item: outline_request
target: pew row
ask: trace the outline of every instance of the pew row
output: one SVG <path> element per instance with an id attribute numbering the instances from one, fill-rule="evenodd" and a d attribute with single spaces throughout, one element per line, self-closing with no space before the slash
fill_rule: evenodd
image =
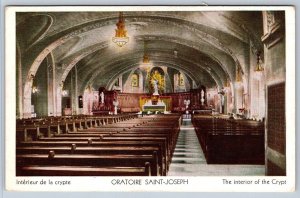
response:
<path id="1" fill-rule="evenodd" d="M 196 133 L 208 164 L 264 164 L 265 155 L 264 146 L 264 127 L 262 123 L 257 122 L 253 121 L 221 119 L 210 116 L 194 116 L 192 121 L 195 127 Z"/>
<path id="2" fill-rule="evenodd" d="M 88 166 L 54 166 L 56 167 L 50 166 L 25 166 L 18 169 L 17 170 L 17 176 L 151 176 L 151 172 L 150 163 L 146 162 L 144 167 L 98 167 L 92 166 L 94 167 Z"/>
<path id="3" fill-rule="evenodd" d="M 20 126 L 22 135 L 22 129 L 27 129 L 25 134 L 21 140 L 17 141 L 17 172 L 19 176 L 24 175 L 30 176 L 43 175 L 62 175 L 66 174 L 71 176 L 90 175 L 107 176 L 111 175 L 116 176 L 135 176 L 144 175 L 159 176 L 157 175 L 166 176 L 176 143 L 179 131 L 180 115 L 172 115 L 170 116 L 147 116 L 140 118 L 133 116 L 129 119 L 113 122 L 101 123 L 97 123 L 96 119 L 72 119 L 65 121 L 50 121 L 37 124 L 37 123 L 28 122 L 29 129 L 24 125 Z M 81 167 L 84 169 L 80 172 L 76 171 Z M 91 171 L 87 170 L 91 167 Z M 65 169 L 66 173 L 63 173 Z"/>
<path id="4" fill-rule="evenodd" d="M 61 166 L 89 166 L 93 167 L 97 166 L 106 167 L 144 167 L 146 163 L 149 163 L 151 171 L 151 176 L 155 176 L 159 175 L 158 172 L 158 160 L 156 152 L 154 152 L 153 155 L 100 155 L 84 154 L 86 155 L 75 154 L 71 155 L 65 154 L 46 155 L 42 154 L 24 154 L 16 155 L 16 167 L 17 173 L 22 174 L 23 167 L 32 166 L 41 166 L 47 165 L 52 167 Z"/>

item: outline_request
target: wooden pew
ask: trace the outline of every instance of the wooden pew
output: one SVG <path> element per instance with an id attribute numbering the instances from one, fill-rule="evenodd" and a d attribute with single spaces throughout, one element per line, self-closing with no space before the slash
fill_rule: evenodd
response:
<path id="1" fill-rule="evenodd" d="M 240 129 L 236 130 L 228 129 L 215 129 L 209 132 L 209 130 L 198 132 L 198 137 L 199 139 L 208 163 L 234 164 L 264 164 L 264 134 L 260 131 L 256 131 L 245 129 L 246 130 Z"/>
<path id="2" fill-rule="evenodd" d="M 80 166 L 26 166 L 18 168 L 17 171 L 16 175 L 19 176 L 151 176 L 151 172 L 150 163 L 146 162 L 144 167 L 102 167 Z"/>
<path id="3" fill-rule="evenodd" d="M 40 138 L 41 141 L 53 142 L 64 141 L 71 141 L 74 143 L 81 142 L 85 140 L 86 140 L 87 143 L 92 142 L 89 144 L 93 144 L 101 141 L 102 142 L 113 142 L 120 141 L 124 142 L 127 141 L 131 142 L 148 141 L 155 143 L 159 143 L 162 144 L 164 149 L 167 154 L 166 155 L 166 159 L 169 165 L 170 149 L 170 144 L 168 144 L 168 139 L 165 137 L 141 137 L 137 136 L 131 137 L 117 137 L 111 136 L 107 137 L 103 136 L 98 138 L 96 137 L 87 138 L 85 137 L 58 137 L 44 138 Z"/>
<path id="4" fill-rule="evenodd" d="M 124 156 L 133 155 L 137 158 L 141 156 L 151 155 L 151 152 L 156 153 L 156 168 L 151 163 L 151 175 L 155 175 L 159 171 L 159 175 L 166 175 L 176 143 L 179 131 L 179 116 L 151 116 L 137 120 L 137 115 L 118 116 L 119 117 L 109 116 L 105 117 L 101 116 L 74 116 L 61 119 L 61 120 L 53 118 L 39 121 L 37 125 L 43 129 L 41 134 L 37 136 L 38 141 L 19 142 L 17 152 L 20 165 L 17 170 L 30 171 L 23 168 L 28 166 L 31 171 L 40 172 L 46 170 L 40 170 L 32 169 L 35 163 L 39 166 L 49 166 L 48 162 L 53 164 L 50 166 L 69 166 L 64 164 L 66 160 L 66 156 L 73 156 L 69 158 L 80 165 L 81 161 L 75 157 L 81 154 L 83 159 L 87 156 L 92 156 L 98 158 L 99 156 L 103 158 L 113 156 Z M 55 162 L 47 160 L 41 155 L 46 155 L 50 150 L 56 153 L 55 157 L 53 158 Z M 110 162 L 111 164 L 106 166 L 106 168 L 112 168 L 114 162 Z M 76 149 L 71 149 L 70 145 L 76 145 Z M 122 161 L 122 157 L 119 159 L 114 159 L 111 161 Z M 137 168 L 145 167 L 145 163 L 142 167 L 141 163 Z M 26 166 L 27 161 L 32 163 Z M 103 168 L 100 163 L 97 167 Z M 74 173 L 76 170 L 69 170 Z M 127 168 L 130 164 L 125 164 Z M 35 153 L 37 156 L 31 155 Z M 64 156 L 63 161 L 61 156 Z M 131 168 L 134 168 L 132 163 Z M 46 133 L 43 131 L 47 129 Z"/>
<path id="5" fill-rule="evenodd" d="M 137 166 L 142 168 L 147 162 L 150 163 L 151 171 L 151 176 L 158 176 L 158 162 L 157 153 L 153 151 L 153 155 L 85 155 L 75 154 L 71 155 L 63 154 L 55 154 L 52 158 L 47 155 L 38 154 L 26 154 L 16 155 L 16 163 L 17 169 L 30 165 L 45 166 L 43 165 L 52 166 L 90 166 L 113 167 L 133 167 Z"/>
<path id="6" fill-rule="evenodd" d="M 90 152 L 88 151 L 82 151 L 91 148 L 97 150 L 103 149 L 101 154 L 109 153 L 107 154 L 126 154 L 126 151 L 131 154 L 136 154 L 142 151 L 137 151 L 146 147 L 152 147 L 156 149 L 152 150 L 157 152 L 158 160 L 160 167 L 161 167 L 160 172 L 161 175 L 166 175 L 167 168 L 168 168 L 167 164 L 168 158 L 165 146 L 162 142 L 144 141 L 122 141 L 100 142 L 93 142 L 90 144 L 86 141 L 79 142 L 69 141 L 61 141 L 57 142 L 53 141 L 49 142 L 45 141 L 34 141 L 30 142 L 21 142 L 19 145 L 20 148 L 31 148 L 29 147 L 38 148 L 36 147 L 44 148 L 51 147 L 55 149 L 52 150 L 56 150 L 55 148 L 63 148 L 61 147 L 69 148 L 69 152 L 71 152 L 71 148 L 74 143 L 76 146 L 76 152 L 82 153 L 83 152 Z M 45 152 L 43 151 L 31 151 L 34 152 Z M 146 149 L 145 153 L 149 153 Z M 22 151 L 25 153 L 30 151 Z M 59 153 L 64 151 L 58 151 Z M 31 149 L 26 149 L 29 150 Z M 50 150 L 45 150 L 48 151 Z M 95 151 L 90 151 L 93 152 Z"/>
<path id="7" fill-rule="evenodd" d="M 46 147 L 48 146 L 41 147 L 35 146 L 21 147 L 17 147 L 17 154 L 48 154 L 50 150 L 51 151 L 54 151 L 56 155 L 57 154 L 87 154 L 114 155 L 119 155 L 123 154 L 136 155 L 150 155 L 154 153 L 152 152 L 156 152 L 158 157 L 158 161 L 160 169 L 160 174 L 162 175 L 166 175 L 165 164 L 164 158 L 162 152 L 159 147 L 151 146 L 130 146 L 126 147 L 126 146 L 121 147 L 115 146 L 107 147 L 77 147 L 76 144 L 72 144 L 75 146 L 72 146 L 72 145 L 68 147 L 64 146 L 60 147 L 59 146 L 55 147 Z"/>
<path id="8" fill-rule="evenodd" d="M 85 116 L 64 116 L 52 117 L 38 118 L 20 119 L 16 120 L 17 136 L 16 138 L 17 142 L 20 141 L 35 139 L 38 139 L 39 136 L 50 137 L 55 133 L 59 134 L 62 133 L 66 133 L 72 131 L 76 132 L 78 130 L 85 128 L 95 127 L 99 125 L 99 120 L 103 120 L 103 123 L 114 123 L 122 120 L 122 119 L 126 120 L 133 119 L 137 117 L 137 115 L 129 115 L 107 116 L 103 117 L 95 116 L 96 117 L 90 116 Z"/>
<path id="9" fill-rule="evenodd" d="M 39 127 L 35 125 L 29 125 L 25 126 L 17 126 L 16 131 L 16 142 L 23 141 L 33 140 L 37 140 L 37 137 L 39 137 L 40 133 Z"/>
<path id="10" fill-rule="evenodd" d="M 240 120 L 218 119 L 211 117 L 199 117 L 197 118 L 193 118 L 193 123 L 195 127 L 196 133 L 206 158 L 208 164 L 264 164 L 264 127 L 262 123 L 245 120 Z"/>

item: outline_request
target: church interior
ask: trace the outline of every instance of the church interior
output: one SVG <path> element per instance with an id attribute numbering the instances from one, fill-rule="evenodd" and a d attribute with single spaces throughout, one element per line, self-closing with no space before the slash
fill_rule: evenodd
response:
<path id="1" fill-rule="evenodd" d="M 119 12 L 104 11 L 100 12 L 16 12 L 16 176 L 170 176 L 253 175 L 286 176 L 286 137 L 285 94 L 286 70 L 285 11 L 127 11 Z"/>

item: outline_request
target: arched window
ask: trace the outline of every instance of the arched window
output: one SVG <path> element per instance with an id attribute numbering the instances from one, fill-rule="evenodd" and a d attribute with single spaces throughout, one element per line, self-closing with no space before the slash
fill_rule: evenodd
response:
<path id="1" fill-rule="evenodd" d="M 179 86 L 184 86 L 185 85 L 184 81 L 184 77 L 182 73 L 179 73 Z"/>
<path id="2" fill-rule="evenodd" d="M 138 74 L 134 74 L 136 73 L 132 74 L 131 79 L 131 86 L 134 87 L 139 87 L 139 78 Z"/>
<path id="3" fill-rule="evenodd" d="M 119 78 L 117 78 L 114 85 L 117 86 L 119 86 L 120 82 Z"/>
<path id="4" fill-rule="evenodd" d="M 182 73 L 178 72 L 175 76 L 174 81 L 176 86 L 181 86 L 179 87 L 185 86 L 185 84 L 184 75 Z"/>

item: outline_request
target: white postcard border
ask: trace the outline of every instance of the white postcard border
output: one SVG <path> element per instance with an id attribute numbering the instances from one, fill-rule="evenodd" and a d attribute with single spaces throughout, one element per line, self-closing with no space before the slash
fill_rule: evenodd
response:
<path id="1" fill-rule="evenodd" d="M 112 192 L 127 191 L 180 192 L 184 191 L 193 192 L 289 192 L 294 191 L 295 187 L 295 11 L 294 7 L 280 6 L 198 6 L 107 6 L 103 7 L 91 6 L 45 6 L 41 7 L 26 6 L 22 7 L 6 7 L 5 34 L 5 142 L 6 146 L 5 157 L 6 189 L 14 191 L 108 191 Z M 15 12 L 44 11 L 75 11 L 73 12 L 82 11 L 167 11 L 165 10 L 180 11 L 231 11 L 254 10 L 286 10 L 286 29 L 286 100 L 286 120 L 286 131 L 287 145 L 286 143 L 287 176 L 283 177 L 254 176 L 232 177 L 227 176 L 197 177 L 125 177 L 15 177 L 15 134 L 16 128 L 15 124 L 16 116 L 16 59 L 15 54 L 16 50 L 15 17 Z M 128 179 L 130 180 L 134 179 L 141 180 L 142 185 L 137 185 L 113 184 L 114 179 L 124 180 Z M 146 179 L 161 179 L 169 184 L 156 185 L 146 184 Z M 223 178 L 229 181 L 240 180 L 244 180 L 252 181 L 252 184 L 224 184 Z M 16 181 L 21 179 L 39 182 L 35 185 L 18 185 Z M 170 184 L 170 181 L 181 180 L 188 180 L 188 184 Z M 70 181 L 71 185 L 62 185 L 61 181 Z M 266 185 L 260 184 L 264 180 L 268 181 L 272 184 Z M 283 185 L 283 180 L 287 183 Z M 44 179 L 47 183 L 43 184 Z M 50 184 L 51 180 L 54 184 Z"/>

